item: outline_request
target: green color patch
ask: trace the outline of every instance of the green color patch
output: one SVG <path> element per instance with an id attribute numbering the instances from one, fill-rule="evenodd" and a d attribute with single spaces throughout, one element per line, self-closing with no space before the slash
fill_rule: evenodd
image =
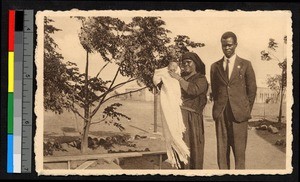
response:
<path id="1" fill-rule="evenodd" d="M 8 95 L 8 117 L 7 115 L 8 121 L 7 130 L 8 134 L 13 134 L 13 125 L 14 111 L 13 113 L 14 107 L 14 94 L 11 92 L 9 92 Z"/>

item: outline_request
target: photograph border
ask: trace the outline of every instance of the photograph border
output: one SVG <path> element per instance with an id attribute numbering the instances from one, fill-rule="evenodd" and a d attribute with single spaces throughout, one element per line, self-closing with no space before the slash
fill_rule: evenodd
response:
<path id="1" fill-rule="evenodd" d="M 262 10 L 288 10 L 292 11 L 293 29 L 293 56 L 294 60 L 292 72 L 294 76 L 293 81 L 293 92 L 294 100 L 293 111 L 299 111 L 299 105 L 299 39 L 300 5 L 298 1 L 268 2 L 192 2 L 194 1 L 184 2 L 177 1 L 173 2 L 167 1 L 162 2 L 144 1 L 107 1 L 101 2 L 93 0 L 86 1 L 64 0 L 57 1 L 37 0 L 20 0 L 16 1 L 6 0 L 2 0 L 2 9 L 1 14 L 2 18 L 1 29 L 1 60 L 8 60 L 7 59 L 7 39 L 8 9 L 31 9 L 36 12 L 48 9 L 51 10 L 68 10 L 75 8 L 86 10 L 92 9 L 103 10 L 107 9 L 118 10 L 126 9 L 131 10 L 179 10 L 183 9 L 192 10 L 203 10 L 208 9 L 233 11 L 238 9 L 247 11 Z M 226 175 L 222 176 L 202 177 L 199 176 L 191 178 L 180 176 L 166 176 L 152 175 L 138 176 L 142 180 L 164 180 L 173 181 L 186 180 L 190 181 L 199 180 L 214 180 L 218 181 L 237 180 L 243 181 L 248 180 L 271 181 L 297 181 L 299 177 L 298 169 L 299 165 L 299 121 L 299 112 L 293 112 L 293 119 L 292 128 L 294 135 L 294 139 L 292 144 L 294 153 L 292 163 L 294 169 L 291 175 L 258 175 L 238 176 Z M 6 143 L 7 125 L 0 125 L 1 135 L 0 149 L 2 154 L 0 164 L 0 179 L 55 179 L 84 180 L 88 179 L 115 180 L 136 180 L 137 176 L 89 176 L 38 176 L 35 170 L 35 162 L 33 157 L 32 162 L 32 172 L 28 174 L 6 174 L 6 151 L 7 141 Z M 1 121 L 7 121 L 7 79 L 2 79 L 7 77 L 7 61 L 1 61 Z M 36 129 L 34 125 L 33 131 Z M 35 69 L 33 74 L 36 74 Z M 37 88 L 34 85 L 34 90 Z"/>
<path id="2" fill-rule="evenodd" d="M 81 16 L 120 16 L 131 17 L 138 14 L 140 16 L 152 16 L 171 17 L 179 14 L 184 17 L 194 16 L 197 17 L 216 17 L 225 16 L 230 17 L 243 16 L 245 15 L 257 17 L 262 16 L 282 16 L 287 18 L 287 37 L 291 37 L 287 41 L 287 60 L 293 61 L 292 52 L 292 27 L 291 12 L 287 11 L 219 11 L 214 10 L 196 11 L 181 10 L 179 11 L 145 11 L 141 10 L 137 11 L 117 10 L 119 11 L 111 10 L 103 10 L 99 11 L 95 10 L 84 11 L 75 9 L 76 10 L 64 11 L 45 11 L 37 12 L 36 16 L 37 34 L 37 44 L 35 56 L 35 62 L 37 69 L 37 75 L 36 79 L 37 83 L 37 89 L 35 99 L 35 113 L 37 116 L 37 132 L 35 138 L 36 171 L 37 171 L 38 175 L 124 175 L 148 175 L 146 174 L 155 175 L 157 174 L 162 175 L 169 175 L 202 176 L 206 176 L 223 175 L 227 174 L 232 175 L 242 175 L 265 174 L 269 175 L 280 174 L 290 174 L 292 171 L 292 146 L 293 136 L 291 131 L 292 122 L 286 125 L 287 129 L 286 156 L 286 169 L 263 169 L 257 170 L 253 169 L 239 170 L 221 170 L 217 169 L 213 170 L 209 170 L 205 169 L 201 170 L 141 170 L 138 169 L 134 170 L 112 170 L 108 169 L 99 171 L 94 169 L 88 170 L 54 170 L 56 169 L 46 170 L 43 169 L 43 145 L 39 145 L 43 143 L 43 124 L 44 120 L 43 93 L 43 60 L 43 51 L 44 53 L 43 44 L 44 36 L 43 32 L 44 18 L 45 16 L 58 17 Z M 291 108 L 294 101 L 292 95 L 292 71 L 291 66 L 293 62 L 287 62 L 287 79 L 286 100 L 287 106 L 286 121 L 292 121 L 292 112 Z"/>

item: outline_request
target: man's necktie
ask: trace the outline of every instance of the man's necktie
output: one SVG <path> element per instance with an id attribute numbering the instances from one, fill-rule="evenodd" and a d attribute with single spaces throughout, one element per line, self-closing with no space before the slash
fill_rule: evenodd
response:
<path id="1" fill-rule="evenodd" d="M 227 59 L 226 60 L 226 66 L 225 71 L 227 78 L 228 80 L 229 78 L 229 61 L 231 60 Z"/>

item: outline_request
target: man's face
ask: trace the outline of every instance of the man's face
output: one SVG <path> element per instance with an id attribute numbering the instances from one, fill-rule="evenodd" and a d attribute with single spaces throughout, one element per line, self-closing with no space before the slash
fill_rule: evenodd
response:
<path id="1" fill-rule="evenodd" d="M 230 58 L 235 52 L 236 46 L 237 48 L 237 43 L 235 43 L 232 37 L 228 37 L 230 38 L 224 39 L 221 40 L 222 48 L 223 52 L 227 58 Z"/>
<path id="2" fill-rule="evenodd" d="M 183 75 L 187 75 L 191 74 L 191 73 L 196 71 L 196 66 L 194 62 L 190 59 L 185 59 L 184 61 L 183 59 L 182 65 L 182 69 Z"/>

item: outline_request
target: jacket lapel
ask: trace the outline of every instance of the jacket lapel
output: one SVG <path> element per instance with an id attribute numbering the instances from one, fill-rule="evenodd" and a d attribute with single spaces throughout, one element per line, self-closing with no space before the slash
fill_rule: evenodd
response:
<path id="1" fill-rule="evenodd" d="M 229 80 L 228 79 L 225 73 L 223 65 L 223 58 L 217 62 L 217 65 L 219 66 L 217 66 L 219 73 L 224 81 L 224 82 L 228 83 Z"/>
<path id="2" fill-rule="evenodd" d="M 237 74 L 238 75 L 240 67 L 238 69 L 238 66 L 241 66 L 240 61 L 241 61 L 239 57 L 237 55 L 236 58 L 232 71 L 229 81 L 230 83 L 235 77 L 236 79 Z"/>

